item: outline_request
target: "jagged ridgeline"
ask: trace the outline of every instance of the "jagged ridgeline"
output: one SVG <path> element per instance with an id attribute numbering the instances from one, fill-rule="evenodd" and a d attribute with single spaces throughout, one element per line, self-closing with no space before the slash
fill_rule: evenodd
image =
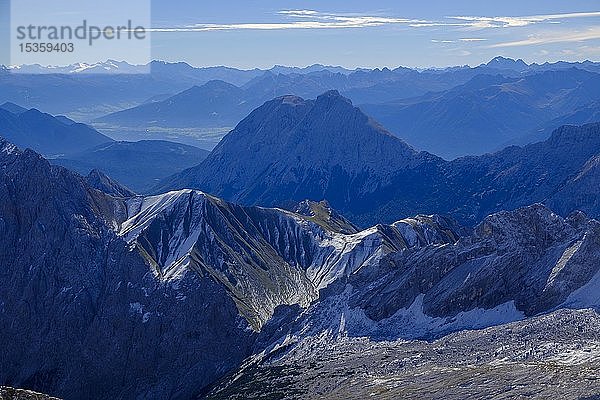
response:
<path id="1" fill-rule="evenodd" d="M 11 343 L 0 354 L 0 381 L 63 398 L 190 398 L 206 394 L 219 379 L 237 370 L 249 356 L 262 354 L 264 363 L 294 349 L 303 355 L 306 348 L 326 350 L 340 337 L 390 341 L 440 337 L 451 332 L 518 321 L 559 308 L 599 307 L 600 267 L 600 224 L 579 211 L 563 218 L 540 203 L 487 216 L 473 228 L 465 228 L 452 219 L 437 215 L 418 215 L 360 230 L 325 203 L 304 202 L 289 210 L 237 205 L 197 190 L 185 189 L 149 196 L 136 196 L 99 174 L 85 178 L 53 165 L 31 150 L 22 151 L 6 141 L 0 141 L 0 322 L 0 343 Z M 269 106 L 286 108 L 291 124 L 298 114 L 316 112 L 313 106 L 321 101 L 354 113 L 348 117 L 364 121 L 350 104 L 328 94 L 314 103 L 286 97 Z M 592 127 L 562 130 L 552 138 L 561 143 L 578 143 Z M 409 160 L 424 158 L 402 143 Z M 309 346 L 313 338 L 326 340 L 316 347 Z"/>

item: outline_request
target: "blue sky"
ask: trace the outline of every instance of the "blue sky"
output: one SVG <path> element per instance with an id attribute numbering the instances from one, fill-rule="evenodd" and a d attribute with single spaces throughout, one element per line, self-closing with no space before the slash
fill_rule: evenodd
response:
<path id="1" fill-rule="evenodd" d="M 267 67 L 277 64 L 302 66 L 319 63 L 357 67 L 410 66 L 417 67 L 478 64 L 499 55 L 539 62 L 562 60 L 600 60 L 600 3 L 596 0 L 566 0 L 442 1 L 377 1 L 334 0 L 330 1 L 253 0 L 212 2 L 192 0 L 187 1 L 155 0 L 152 7 L 153 33 L 153 57 L 170 61 L 183 60 L 195 65 L 226 65 L 244 68 Z"/>
<path id="2" fill-rule="evenodd" d="M 241 68 L 267 68 L 276 64 L 302 66 L 319 63 L 349 67 L 369 67 L 477 65 L 498 55 L 523 59 L 528 62 L 600 60 L 600 2 L 596 0 L 507 0 L 499 1 L 477 0 L 436 0 L 432 1 L 376 0 L 367 1 L 345 0 L 312 1 L 290 0 L 251 0 L 219 1 L 189 0 L 134 0 L 151 10 L 151 58 L 169 61 L 184 61 L 196 66 L 224 65 Z M 82 62 L 96 62 L 111 58 L 123 59 L 123 53 L 134 59 L 147 59 L 140 46 L 123 50 L 103 52 L 100 44 L 86 52 Z M 73 13 L 72 24 L 80 21 L 82 16 L 99 17 L 97 0 L 59 0 L 71 8 L 82 8 L 79 13 Z M 132 16 L 124 5 L 134 1 L 110 0 L 116 5 L 110 8 L 108 0 L 102 3 L 102 9 L 118 24 Z M 6 18 L 9 0 L 0 0 L 0 37 L 8 36 Z M 8 45 L 0 42 L 0 61 L 6 63 Z M 34 8 L 28 7 L 24 15 L 43 20 L 44 15 L 34 15 Z M 42 4 L 56 10 L 56 2 L 39 1 L 38 14 Z M 52 60 L 57 65 L 68 59 L 63 54 Z"/>

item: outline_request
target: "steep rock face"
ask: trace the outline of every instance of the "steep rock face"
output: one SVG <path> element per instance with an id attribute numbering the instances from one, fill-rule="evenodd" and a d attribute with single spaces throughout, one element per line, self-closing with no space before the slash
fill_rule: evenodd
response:
<path id="1" fill-rule="evenodd" d="M 598 188 L 600 188 L 600 153 L 590 158 L 576 174 L 568 179 L 554 194 L 552 194 L 547 202 L 549 206 L 562 213 L 566 213 L 574 209 L 584 210 L 592 215 L 600 215 L 600 197 L 598 194 Z"/>
<path id="2" fill-rule="evenodd" d="M 418 153 L 390 134 L 335 92 L 328 92 L 312 102 L 289 96 L 270 101 L 256 110 L 227 135 L 204 162 L 164 181 L 156 190 L 195 188 L 241 204 L 286 207 L 290 204 L 307 199 L 315 201 L 327 200 L 333 207 L 363 228 L 379 223 L 388 223 L 420 213 L 449 214 L 461 222 L 471 225 L 477 224 L 488 214 L 505 209 L 510 210 L 538 202 L 548 202 L 552 196 L 585 167 L 585 163 L 600 151 L 600 123 L 590 124 L 579 127 L 565 126 L 556 130 L 548 140 L 523 147 L 510 147 L 502 151 L 477 157 L 467 157 L 448 162 L 426 153 Z M 593 217 L 598 215 L 592 202 L 564 202 L 559 211 L 565 216 L 579 206 Z M 572 189 L 586 191 L 592 195 L 594 190 L 571 184 Z"/>
<path id="3" fill-rule="evenodd" d="M 121 226 L 120 235 L 140 249 L 153 267 L 155 275 L 169 281 L 190 270 L 209 276 L 224 286 L 237 305 L 240 313 L 258 330 L 272 315 L 277 306 L 298 304 L 305 307 L 318 298 L 318 290 L 325 288 L 341 276 L 348 275 L 388 253 L 435 242 L 445 242 L 456 240 L 456 235 L 450 230 L 437 230 L 435 222 L 424 220 L 398 222 L 395 226 L 378 226 L 361 232 L 339 233 L 311 217 L 280 210 L 238 206 L 194 190 L 182 190 L 155 196 L 131 199 L 127 202 L 128 218 Z"/>
<path id="4" fill-rule="evenodd" d="M 427 246 L 417 246 L 401 251 L 393 251 L 369 262 L 349 274 L 339 275 L 321 295 L 320 300 L 305 311 L 289 310 L 296 315 L 289 327 L 276 330 L 281 334 L 299 338 L 325 331 L 341 333 L 345 335 L 389 339 L 438 336 L 456 330 L 478 328 L 518 320 L 559 307 L 576 298 L 578 307 L 600 305 L 600 294 L 594 291 L 600 268 L 596 261 L 600 255 L 600 224 L 579 213 L 564 219 L 541 205 L 535 205 L 510 212 L 503 212 L 489 216 L 469 234 L 457 240 L 431 241 Z M 273 328 L 267 324 L 264 335 L 274 335 Z M 435 232 L 447 232 L 443 225 L 436 227 Z"/>
<path id="5" fill-rule="evenodd" d="M 327 201 L 316 202 L 308 200 L 305 200 L 294 205 L 292 209 L 295 212 L 308 218 L 325 229 L 331 231 L 339 233 L 350 234 L 356 233 L 360 230 L 353 224 L 331 207 Z"/>
<path id="6" fill-rule="evenodd" d="M 449 207 L 443 209 L 444 212 L 461 215 L 463 219 L 470 215 L 470 220 L 478 222 L 489 213 L 505 209 L 510 210 L 537 202 L 545 202 L 570 179 L 580 171 L 589 159 L 600 151 L 600 123 L 581 126 L 564 126 L 556 130 L 548 140 L 523 147 L 510 147 L 500 152 L 479 157 L 470 157 L 457 160 L 446 165 L 444 176 L 451 184 L 453 189 L 460 194 L 449 199 Z M 572 203 L 570 207 L 565 207 L 559 210 L 563 216 L 578 209 L 596 217 L 597 213 L 585 203 L 580 204 Z M 569 192 L 568 196 L 577 197 L 577 192 Z"/>
<path id="7" fill-rule="evenodd" d="M 223 139 L 203 163 L 163 182 L 155 191 L 185 188 L 196 188 L 234 202 L 251 205 L 279 206 L 308 199 L 320 201 L 326 199 L 337 209 L 348 215 L 372 212 L 377 205 L 393 200 L 399 187 L 406 187 L 427 178 L 437 168 L 439 159 L 428 154 L 416 152 L 401 140 L 393 136 L 335 91 L 330 91 L 311 101 L 292 96 L 281 97 L 266 103 L 254 111 Z M 420 188 L 413 188 L 416 195 Z"/>
<path id="8" fill-rule="evenodd" d="M 297 265 L 306 263 L 313 250 L 309 235 L 303 233 L 292 218 L 274 211 L 247 210 L 195 191 L 185 190 L 152 197 L 133 199 L 128 204 L 129 218 L 122 226 L 120 232 L 130 243 L 134 243 L 153 265 L 155 274 L 166 280 L 176 279 L 187 271 L 195 271 L 220 283 L 235 302 L 241 314 L 257 329 L 268 319 L 278 304 L 300 304 L 306 307 L 316 296 L 313 285 Z M 282 253 L 279 246 L 287 248 L 288 254 Z"/>
<path id="9" fill-rule="evenodd" d="M 0 142 L 0 326 L 0 343 L 4 344 L 0 357 L 0 382 L 15 387 L 29 388 L 63 398 L 189 398 L 218 377 L 238 365 L 249 353 L 252 334 L 223 287 L 213 280 L 190 272 L 169 283 L 156 278 L 143 258 L 115 233 L 126 214 L 125 204 L 87 186 L 85 180 L 59 167 L 53 167 L 32 151 L 21 152 L 12 145 Z"/>

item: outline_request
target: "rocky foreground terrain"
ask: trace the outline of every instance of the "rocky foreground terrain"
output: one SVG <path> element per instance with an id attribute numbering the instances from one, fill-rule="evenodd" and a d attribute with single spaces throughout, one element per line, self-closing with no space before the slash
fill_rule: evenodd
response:
<path id="1" fill-rule="evenodd" d="M 562 310 L 527 320 L 475 331 L 459 332 L 431 342 L 421 341 L 390 341 L 375 342 L 365 338 L 353 338 L 331 332 L 305 340 L 288 352 L 278 349 L 258 355 L 215 387 L 206 397 L 210 399 L 244 399 L 251 398 L 274 399 L 440 399 L 508 399 L 525 398 L 600 399 L 600 314 L 591 310 Z"/>
<path id="2" fill-rule="evenodd" d="M 11 387 L 0 386 L 0 400 L 60 400 L 57 398 L 48 396 L 44 394 L 39 393 L 27 390 L 11 388 Z"/>
<path id="3" fill-rule="evenodd" d="M 275 208 L 243 207 L 190 188 L 151 196 L 131 196 L 109 179 L 85 178 L 53 165 L 31 150 L 23 151 L 0 139 L 0 327 L 0 383 L 68 399 L 187 399 L 202 396 L 227 396 L 232 390 L 249 398 L 273 395 L 320 397 L 319 393 L 348 397 L 363 394 L 359 389 L 401 395 L 400 390 L 453 395 L 467 377 L 479 376 L 469 388 L 501 392 L 498 381 L 518 382 L 546 371 L 547 381 L 527 379 L 549 391 L 577 377 L 577 384 L 566 396 L 593 396 L 597 390 L 595 357 L 579 362 L 579 354 L 597 354 L 597 313 L 557 309 L 600 309 L 600 223 L 578 211 L 562 217 L 540 203 L 489 215 L 473 228 L 463 227 L 447 216 L 420 215 L 360 230 L 324 203 L 303 202 L 290 211 Z M 573 350 L 578 360 L 562 367 L 559 361 Z M 482 333 L 463 331 L 494 327 Z"/>

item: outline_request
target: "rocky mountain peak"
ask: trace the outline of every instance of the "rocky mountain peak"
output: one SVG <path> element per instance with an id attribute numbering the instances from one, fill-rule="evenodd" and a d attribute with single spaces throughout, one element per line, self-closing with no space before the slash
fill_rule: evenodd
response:
<path id="1" fill-rule="evenodd" d="M 335 102 L 343 102 L 347 104 L 352 105 L 352 101 L 348 98 L 341 95 L 338 90 L 329 90 L 318 96 L 317 95 L 316 101 L 317 105 L 321 104 L 321 105 L 334 103 Z"/>
<path id="2" fill-rule="evenodd" d="M 489 67 L 501 69 L 508 69 L 520 71 L 527 69 L 528 65 L 521 59 L 516 60 L 500 56 L 498 56 L 489 61 L 486 65 Z"/>
<path id="3" fill-rule="evenodd" d="M 132 197 L 136 195 L 133 191 L 111 178 L 98 169 L 94 169 L 87 175 L 86 179 L 87 183 L 92 187 L 112 196 L 125 198 Z"/>
<path id="4" fill-rule="evenodd" d="M 319 202 L 308 200 L 304 200 L 296 205 L 292 210 L 296 213 L 302 215 L 327 230 L 338 233 L 349 234 L 357 233 L 360 230 L 353 224 L 332 208 L 329 203 L 325 200 Z"/>
<path id="5" fill-rule="evenodd" d="M 508 247 L 537 247 L 541 248 L 549 243 L 559 241 L 575 234 L 576 230 L 563 218 L 555 213 L 544 205 L 538 203 L 512 211 L 504 211 L 493 214 L 485 218 L 475 229 L 475 235 L 483 239 L 489 239 Z M 529 226 L 528 230 L 523 229 L 523 226 Z"/>
<path id="6" fill-rule="evenodd" d="M 344 185 L 340 182 L 364 174 L 357 184 L 367 186 L 350 190 L 371 190 L 403 166 L 417 162 L 419 158 L 418 153 L 400 139 L 392 135 L 336 91 L 328 91 L 314 100 L 305 100 L 295 96 L 283 96 L 265 103 L 243 120 L 227 135 L 202 164 L 188 170 L 160 185 L 155 192 L 185 188 L 195 188 L 227 199 L 245 204 L 282 205 L 262 196 L 280 189 L 279 194 L 290 192 L 287 201 L 297 202 L 305 199 L 320 200 L 324 198 L 335 201 L 325 193 L 336 191 Z"/>
<path id="7" fill-rule="evenodd" d="M 298 96 L 292 95 L 285 95 L 277 98 L 276 101 L 278 101 L 282 104 L 292 105 L 292 106 L 305 104 L 305 100 L 302 98 Z"/>

